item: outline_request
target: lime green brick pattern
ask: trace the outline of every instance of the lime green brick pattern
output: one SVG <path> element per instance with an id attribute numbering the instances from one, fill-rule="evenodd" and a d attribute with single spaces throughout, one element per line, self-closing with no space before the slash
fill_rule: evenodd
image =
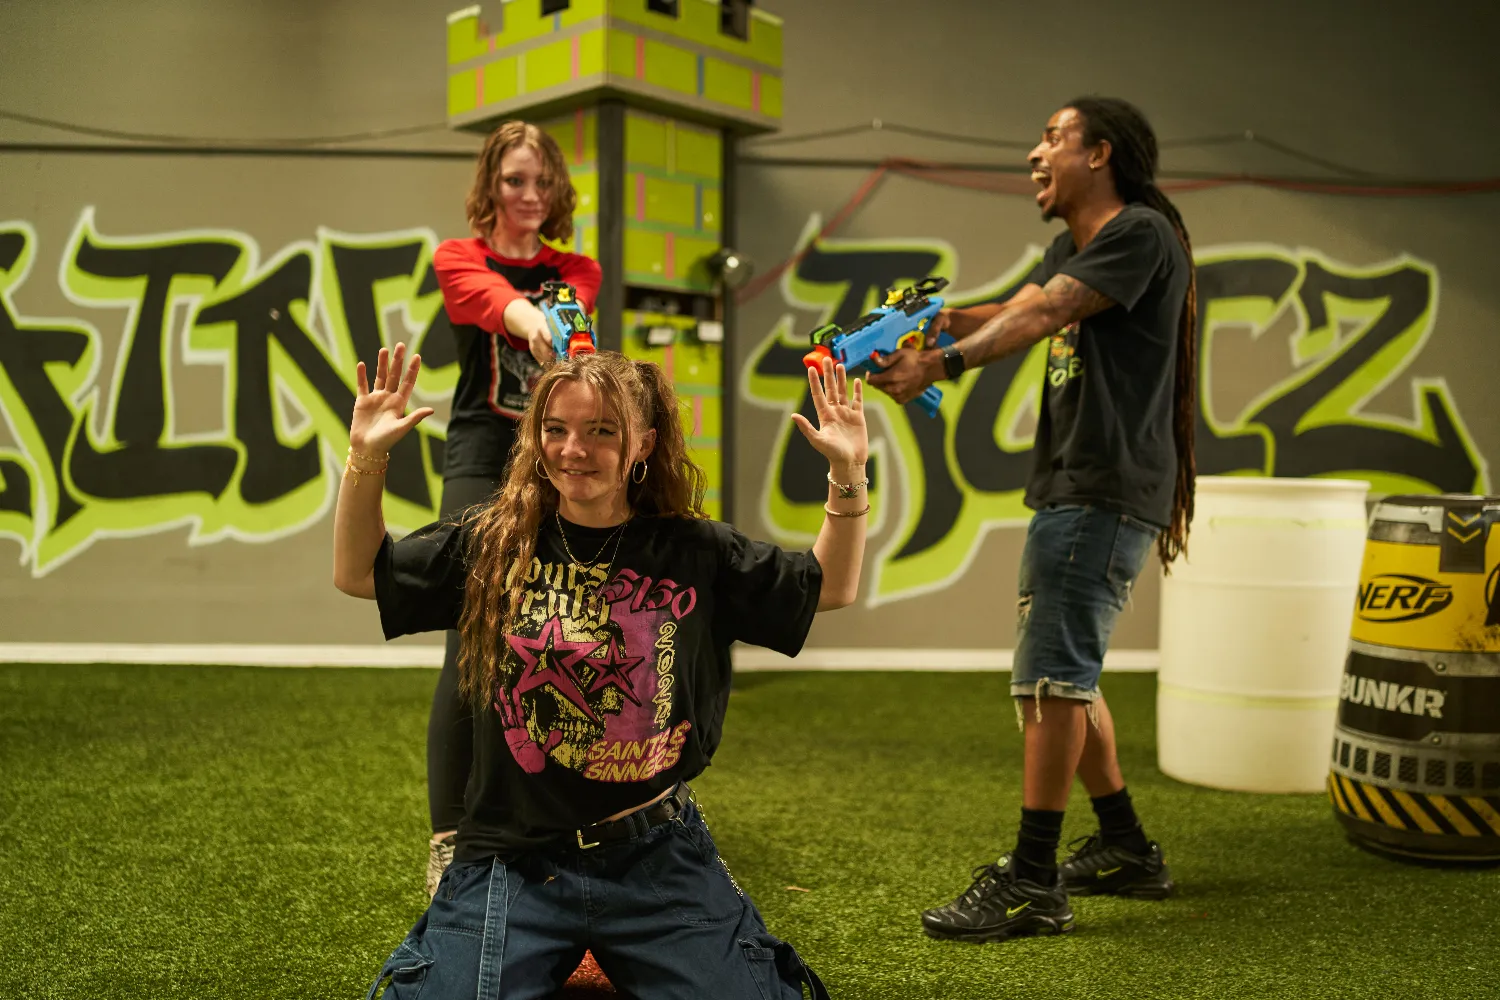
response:
<path id="1" fill-rule="evenodd" d="M 570 179 L 576 191 L 577 201 L 574 213 L 574 235 L 570 240 L 551 242 L 557 248 L 598 258 L 599 180 L 597 168 L 597 114 L 593 108 L 580 108 L 566 115 L 538 121 L 534 123 L 556 141 L 567 165 Z"/>
<path id="2" fill-rule="evenodd" d="M 612 28 L 606 43 L 605 64 L 610 76 L 633 79 L 694 98 L 699 98 L 737 110 L 768 114 L 767 91 L 772 92 L 772 101 L 779 117 L 781 102 L 781 81 L 779 76 L 655 39 Z"/>
<path id="3" fill-rule="evenodd" d="M 469 70 L 449 75 L 448 87 L 447 112 L 450 118 L 472 111 L 478 106 L 477 95 L 477 70 Z"/>
<path id="4" fill-rule="evenodd" d="M 713 101 L 748 110 L 752 109 L 755 96 L 751 72 L 748 68 L 708 57 L 705 61 L 702 95 Z"/>
<path id="5" fill-rule="evenodd" d="M 670 35 L 695 48 L 701 47 L 727 53 L 779 70 L 782 65 L 782 26 L 780 19 L 761 11 L 752 9 L 747 40 L 741 40 L 720 32 L 720 0 L 681 0 L 676 18 L 647 9 L 646 0 L 607 0 L 608 16 L 613 20 L 637 25 L 659 33 Z"/>
<path id="6" fill-rule="evenodd" d="M 479 106 L 495 104 L 518 96 L 520 83 L 520 60 L 515 57 L 503 57 L 476 69 L 476 86 L 480 89 Z"/>
<path id="7" fill-rule="evenodd" d="M 783 110 L 783 81 L 779 76 L 761 75 L 758 78 L 760 89 L 760 104 L 759 111 L 763 114 L 778 119 L 782 118 Z"/>
<path id="8" fill-rule="evenodd" d="M 565 11 L 543 18 L 535 0 L 519 0 L 498 6 L 502 22 L 495 33 L 472 11 L 450 19 L 448 26 L 449 118 L 468 115 L 490 106 L 569 93 L 568 87 L 606 85 L 610 80 L 631 81 L 721 108 L 730 119 L 764 121 L 759 116 L 780 117 L 782 107 L 781 24 L 776 18 L 752 8 L 749 40 L 743 41 L 720 33 L 718 0 L 684 0 L 678 19 L 647 10 L 644 0 L 592 0 L 574 3 Z M 548 43 L 548 35 L 562 36 Z"/>
<path id="9" fill-rule="evenodd" d="M 467 12 L 457 12 L 449 16 L 447 27 L 447 63 L 452 66 L 486 54 L 492 50 L 492 38 L 481 26 L 477 8 Z"/>
<path id="10" fill-rule="evenodd" d="M 660 325 L 682 326 L 692 321 L 630 311 L 624 313 L 624 353 L 635 359 L 652 361 L 660 365 L 674 386 L 681 405 L 681 423 L 691 459 L 704 470 L 707 480 L 705 511 L 710 517 L 722 517 L 723 478 L 721 436 L 722 432 L 722 352 L 721 345 L 686 338 L 668 346 L 653 346 L 645 341 L 649 327 Z"/>
<path id="11" fill-rule="evenodd" d="M 718 131 L 631 109 L 626 115 L 625 248 L 626 281 L 631 284 L 710 292 L 716 291 L 703 263 L 718 249 L 722 201 L 720 189 L 722 138 Z"/>
<path id="12" fill-rule="evenodd" d="M 510 52 L 494 44 L 495 38 L 483 40 L 477 55 L 494 54 L 480 65 L 460 70 L 449 70 L 448 114 L 450 118 L 484 107 L 543 92 L 579 80 L 591 78 L 602 80 L 606 67 L 606 30 L 601 26 L 595 30 L 569 36 L 541 45 L 533 44 L 518 52 Z M 507 11 L 527 4 L 523 1 L 505 6 Z"/>
<path id="13" fill-rule="evenodd" d="M 497 50 L 502 45 L 508 46 L 553 34 L 606 14 L 606 0 L 572 0 L 568 9 L 555 15 L 541 16 L 541 3 L 536 0 L 521 0 L 511 3 L 490 3 L 491 12 L 500 15 L 500 24 L 482 23 L 478 13 L 471 9 L 461 15 L 450 15 L 447 38 L 448 65 L 455 65 Z"/>

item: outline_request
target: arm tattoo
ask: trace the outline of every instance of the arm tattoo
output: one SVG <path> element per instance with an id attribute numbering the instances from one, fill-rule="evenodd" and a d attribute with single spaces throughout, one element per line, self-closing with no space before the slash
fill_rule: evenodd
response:
<path id="1" fill-rule="evenodd" d="M 987 322 L 972 335 L 960 341 L 966 367 L 973 368 L 1028 348 L 1072 323 L 1114 306 L 1115 302 L 1074 278 L 1059 274 L 1049 280 L 1038 295 L 1012 309 L 1003 311 Z"/>
<path id="2" fill-rule="evenodd" d="M 1089 287 L 1076 279 L 1064 274 L 1058 274 L 1049 280 L 1042 290 L 1052 319 L 1058 329 L 1114 306 L 1114 301 Z"/>

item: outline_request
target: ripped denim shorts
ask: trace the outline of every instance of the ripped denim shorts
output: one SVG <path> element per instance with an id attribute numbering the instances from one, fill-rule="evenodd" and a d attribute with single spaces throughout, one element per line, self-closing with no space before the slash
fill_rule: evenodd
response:
<path id="1" fill-rule="evenodd" d="M 1069 698 L 1093 703 L 1097 698 L 1104 655 L 1116 622 L 1160 532 L 1158 528 L 1132 516 L 1092 505 L 1052 504 L 1036 512 L 1029 525 L 1019 573 L 1018 632 L 1010 693 L 1019 699 L 1044 697 Z"/>

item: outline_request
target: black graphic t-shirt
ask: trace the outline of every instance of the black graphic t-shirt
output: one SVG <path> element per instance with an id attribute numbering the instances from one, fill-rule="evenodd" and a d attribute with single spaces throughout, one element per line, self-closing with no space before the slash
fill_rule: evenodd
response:
<path id="1" fill-rule="evenodd" d="M 1050 503 L 1093 503 L 1126 513 L 1163 528 L 1170 523 L 1177 459 L 1173 430 L 1173 401 L 1179 321 L 1189 281 L 1188 259 L 1166 217 L 1143 205 L 1127 205 L 1078 253 L 1069 232 L 1062 232 L 1048 250 L 1036 282 L 1041 285 L 1059 273 L 1068 275 L 1117 303 L 1051 336 L 1035 443 L 1033 472 L 1025 494 L 1028 506 L 1038 510 Z"/>
<path id="2" fill-rule="evenodd" d="M 588 257 L 556 250 L 545 245 L 531 260 L 517 260 L 496 255 L 481 239 L 447 239 L 435 249 L 433 265 L 456 340 L 460 372 L 452 400 L 445 450 L 444 477 L 479 476 L 500 479 L 514 436 L 514 425 L 525 409 L 541 370 L 525 341 L 509 333 L 503 322 L 504 308 L 519 297 L 538 303 L 544 281 L 564 281 L 574 286 L 585 312 L 592 312 L 601 281 L 600 265 Z"/>
<path id="3" fill-rule="evenodd" d="M 562 523 L 574 556 L 592 561 L 584 571 L 567 556 L 555 518 L 546 516 L 526 581 L 520 624 L 506 639 L 497 684 L 475 707 L 475 754 L 454 856 L 463 860 L 512 856 L 642 803 L 706 768 L 719 743 L 729 693 L 731 643 L 738 641 L 794 655 L 801 650 L 818 604 L 823 574 L 812 552 L 794 553 L 749 538 L 722 522 L 681 518 L 636 516 L 619 532 Z M 463 599 L 467 528 L 440 522 L 381 546 L 375 565 L 376 596 L 385 637 L 457 628 Z"/>

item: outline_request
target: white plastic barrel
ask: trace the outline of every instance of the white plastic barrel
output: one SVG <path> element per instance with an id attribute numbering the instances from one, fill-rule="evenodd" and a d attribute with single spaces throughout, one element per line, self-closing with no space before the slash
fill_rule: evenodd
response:
<path id="1" fill-rule="evenodd" d="M 1275 793 L 1323 792 L 1366 535 L 1366 482 L 1353 480 L 1199 476 L 1187 558 L 1179 557 L 1164 580 L 1160 608 L 1160 662 L 1158 680 L 1158 758 L 1161 771 L 1181 781 L 1221 789 Z"/>

